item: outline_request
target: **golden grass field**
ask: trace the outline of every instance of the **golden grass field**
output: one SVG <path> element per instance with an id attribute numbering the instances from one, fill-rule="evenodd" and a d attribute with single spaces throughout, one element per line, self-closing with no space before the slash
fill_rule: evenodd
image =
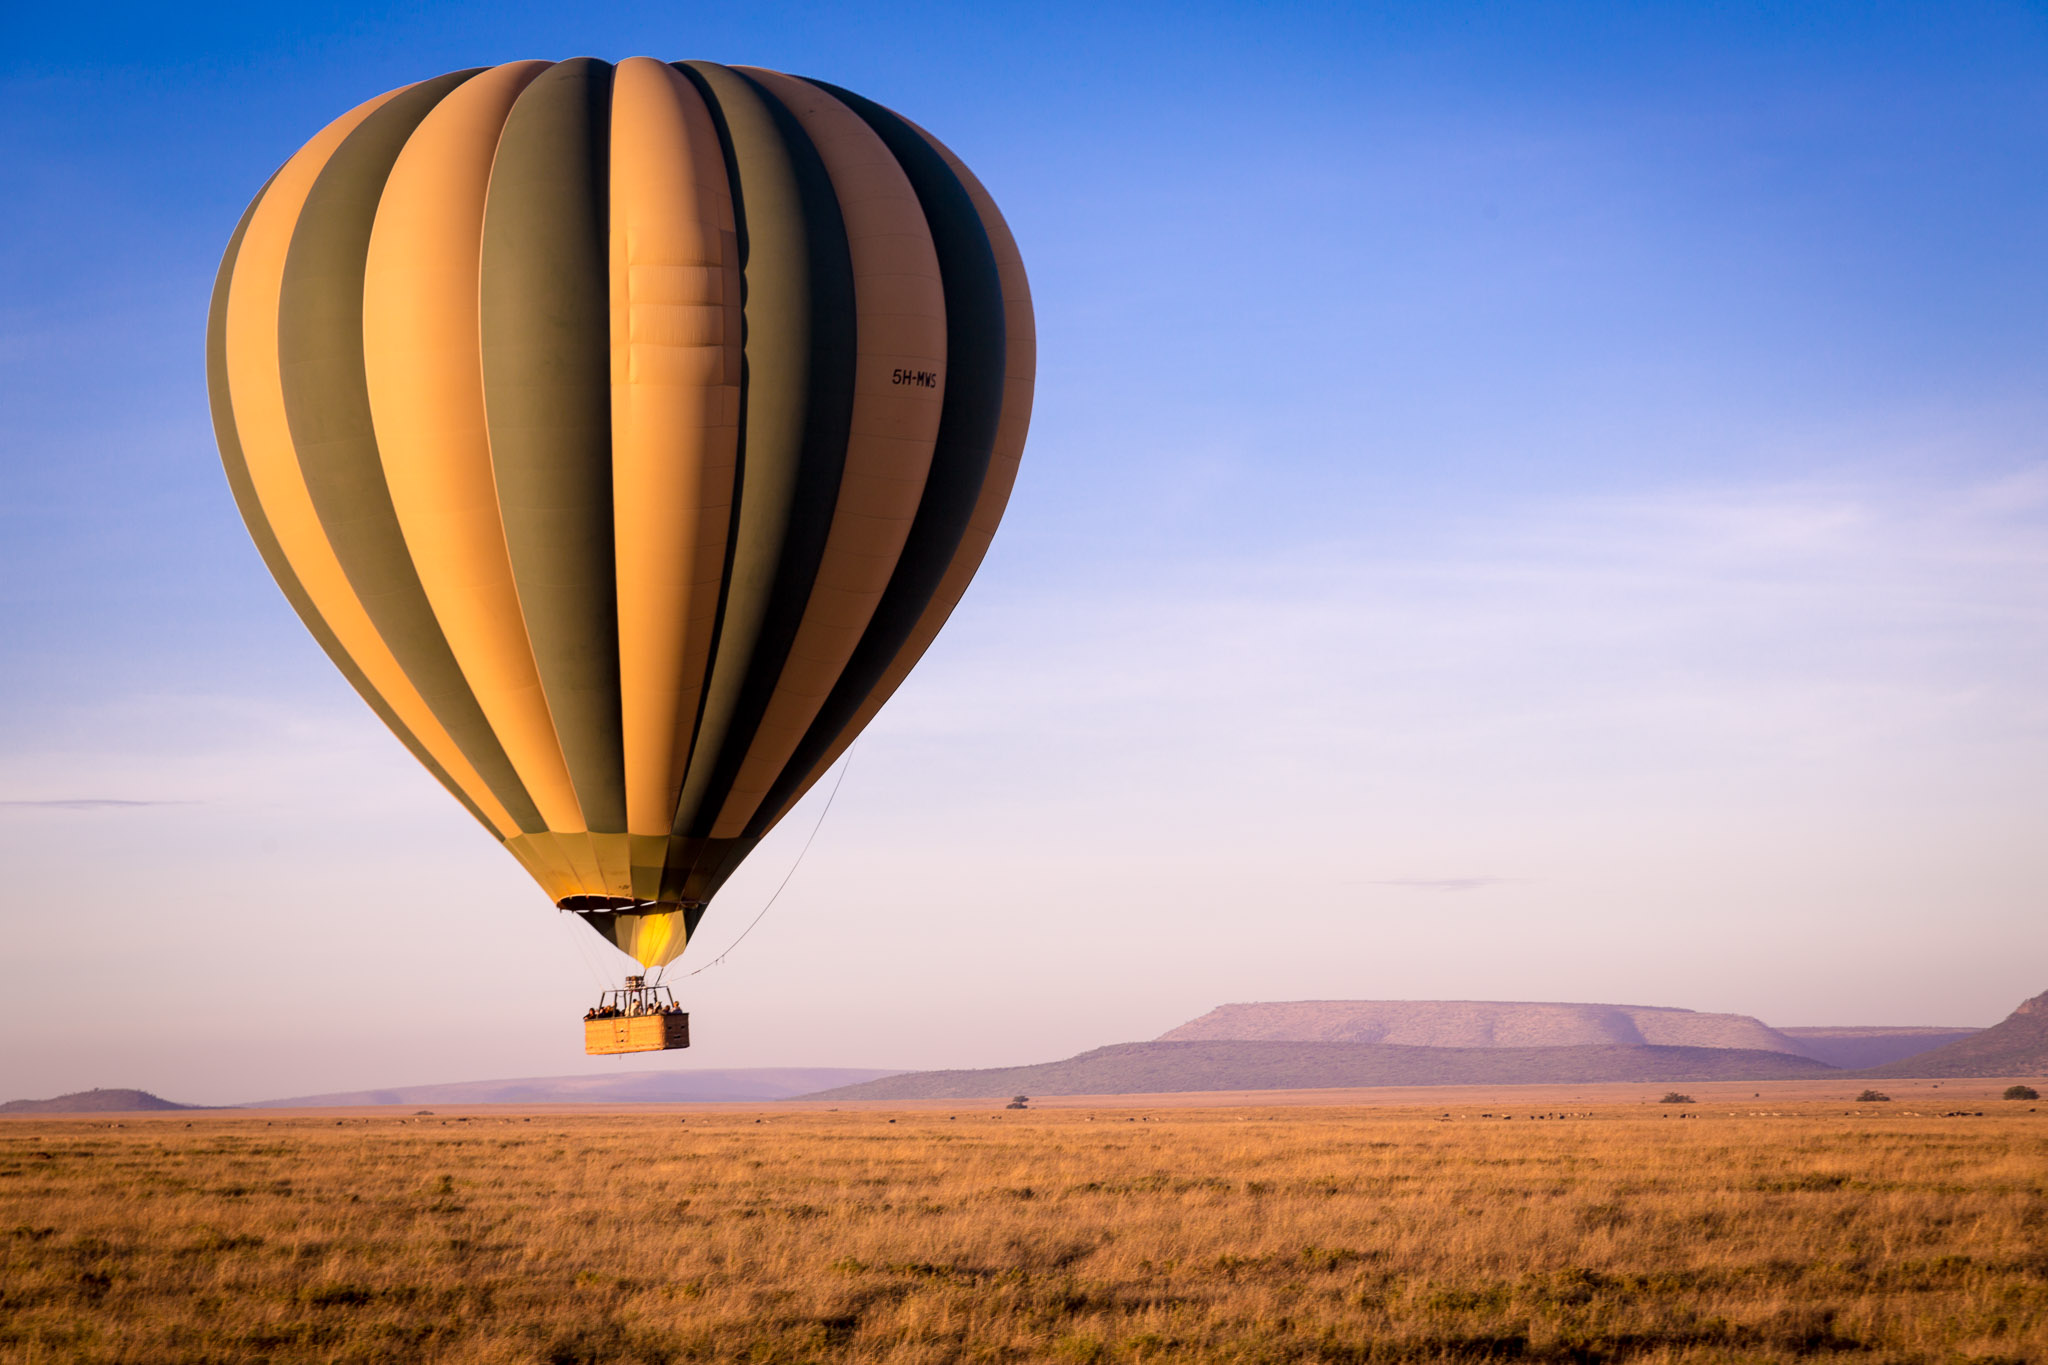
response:
<path id="1" fill-rule="evenodd" d="M 1018 1114 L 976 1104 L 905 1109 L 675 1108 L 612 1114 L 478 1110 L 429 1116 L 206 1113 L 0 1120 L 0 1361 L 897 1362 L 1742 1361 L 2048 1362 L 2048 1113 L 1950 1088 L 1874 1106 L 1701 1086 L 1690 1108 L 1600 1097 L 1557 1119 L 1559 1097 L 1536 1094 L 1410 1107 L 1226 1107 L 1081 1101 Z"/>

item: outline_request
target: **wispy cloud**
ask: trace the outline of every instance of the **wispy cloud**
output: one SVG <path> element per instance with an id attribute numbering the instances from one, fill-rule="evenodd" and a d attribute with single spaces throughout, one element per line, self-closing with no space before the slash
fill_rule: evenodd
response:
<path id="1" fill-rule="evenodd" d="M 0 800 L 0 807 L 11 808 L 83 811 L 193 805 L 200 803 L 184 800 L 145 800 L 114 798 L 66 798 L 60 799 L 25 800 L 20 799 Z"/>
<path id="2" fill-rule="evenodd" d="M 1678 729 L 1674 709 L 1757 721 L 1798 709 L 1800 724 L 1839 730 L 1848 720 L 1843 696 L 1890 707 L 2027 696 L 2048 642 L 2042 531 L 2048 523 L 2048 468 L 2030 468 L 2004 478 L 1948 487 L 1879 482 L 1669 490 L 1660 496 L 1549 502 L 1444 518 L 1425 536 L 1315 544 L 1197 562 L 1131 564 L 1069 585 L 1039 582 L 963 613 L 944 649 L 911 685 L 926 695 L 891 723 L 935 731 L 958 723 L 956 707 L 1056 734 L 1100 716 L 1125 744 L 1133 728 L 1265 748 L 1301 732 L 1327 756 L 1332 742 L 1363 730 L 1384 738 L 1414 733 L 1418 723 L 1493 731 L 1571 714 Z"/>
<path id="3" fill-rule="evenodd" d="M 1507 883 L 1515 879 L 1487 876 L 1472 877 L 1372 879 L 1364 884 L 1438 892 L 1467 892 Z"/>

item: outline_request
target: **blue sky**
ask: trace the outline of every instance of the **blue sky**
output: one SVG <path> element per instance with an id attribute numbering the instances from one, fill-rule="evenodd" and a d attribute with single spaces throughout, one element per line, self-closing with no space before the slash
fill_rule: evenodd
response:
<path id="1" fill-rule="evenodd" d="M 581 1068 L 572 1018 L 613 970 L 381 731 L 299 628 L 243 536 L 211 449 L 200 349 L 208 289 L 227 231 L 263 177 L 326 121 L 370 94 L 451 68 L 529 56 L 704 57 L 821 75 L 892 105 L 947 138 L 1003 203 L 1031 269 L 1041 337 L 1039 400 L 1021 481 L 998 545 L 943 640 L 857 751 L 838 805 L 780 904 L 739 954 L 691 983 L 701 1064 L 981 1065 L 1034 1060 L 1162 1030 L 1223 1000 L 1328 997 L 1594 999 L 1752 1012 L 1774 1023 L 1990 1022 L 2047 984 L 2048 572 L 2048 18 L 2038 6 L 551 6 L 475 4 L 12 12 L 0 29 L 0 622 L 0 801 L 9 951 L 0 955 L 0 1028 L 35 1034 L 84 980 L 111 975 L 154 1021 L 147 1044 L 112 1022 L 0 1061 L 6 1094 L 135 1083 L 200 1100 Z M 766 846 L 705 922 L 719 948 L 779 881 L 816 816 L 813 802 Z M 326 1006 L 228 1054 L 240 1012 L 308 989 Z"/>

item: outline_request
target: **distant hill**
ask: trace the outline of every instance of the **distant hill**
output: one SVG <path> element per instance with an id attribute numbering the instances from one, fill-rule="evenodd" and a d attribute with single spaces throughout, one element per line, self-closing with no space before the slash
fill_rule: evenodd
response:
<path id="1" fill-rule="evenodd" d="M 889 1068 L 804 1068 L 705 1069 L 684 1071 L 636 1071 L 607 1074 L 496 1080 L 409 1086 L 255 1101 L 246 1107 L 351 1107 L 387 1105 L 518 1103 L 592 1103 L 766 1101 L 785 1099 L 826 1087 L 847 1085 L 899 1074 Z"/>
<path id="2" fill-rule="evenodd" d="M 1754 1050 L 1809 1055 L 1797 1041 L 1749 1016 L 1698 1012 L 1670 1007 L 1571 1003 L 1463 1001 L 1299 1001 L 1223 1005 L 1160 1036 L 1159 1041 L 1263 1041 L 1371 1043 L 1420 1047 L 1489 1049 L 1643 1045 Z"/>
<path id="3" fill-rule="evenodd" d="M 1226 1040 L 1222 1041 L 1158 1041 L 1107 1046 L 1062 1061 L 1022 1067 L 911 1073 L 806 1095 L 806 1099 L 883 1100 L 996 1098 L 1012 1095 L 1113 1094 L 1398 1086 L 1791 1079 L 1840 1074 L 1824 1063 L 1778 1051 L 1649 1045 L 1447 1048 L 1363 1043 Z"/>
<path id="4" fill-rule="evenodd" d="M 185 1110 L 197 1107 L 165 1100 L 149 1092 L 135 1089 L 94 1089 L 41 1100 L 13 1100 L 0 1105 L 0 1114 L 43 1113 L 87 1113 Z"/>
<path id="5" fill-rule="evenodd" d="M 1936 1049 L 1860 1073 L 1876 1077 L 1984 1077 L 2048 1075 L 2048 991 L 2022 1002 L 2003 1022 Z"/>
<path id="6" fill-rule="evenodd" d="M 1838 1027 L 1780 1027 L 1776 1031 L 1791 1038 L 1805 1055 L 1847 1069 L 1886 1065 L 1983 1032 L 1976 1028 L 1925 1026 L 1842 1026 Z"/>

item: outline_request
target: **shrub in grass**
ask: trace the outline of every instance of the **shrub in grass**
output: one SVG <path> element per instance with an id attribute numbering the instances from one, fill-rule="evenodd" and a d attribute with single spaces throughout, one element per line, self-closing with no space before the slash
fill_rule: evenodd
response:
<path id="1" fill-rule="evenodd" d="M 1888 1102 L 1891 1097 L 1874 1089 L 1866 1088 L 1855 1097 L 1855 1102 L 1861 1103 L 1878 1102 Z"/>
<path id="2" fill-rule="evenodd" d="M 2022 1084 L 2015 1084 L 2005 1089 L 2001 1098 L 2008 1100 L 2039 1100 L 2039 1092 L 2032 1087 Z"/>
<path id="3" fill-rule="evenodd" d="M 1664 1094 L 1659 1102 L 1665 1104 L 1692 1104 L 1696 1102 L 1690 1095 L 1675 1091 L 1669 1091 Z"/>

